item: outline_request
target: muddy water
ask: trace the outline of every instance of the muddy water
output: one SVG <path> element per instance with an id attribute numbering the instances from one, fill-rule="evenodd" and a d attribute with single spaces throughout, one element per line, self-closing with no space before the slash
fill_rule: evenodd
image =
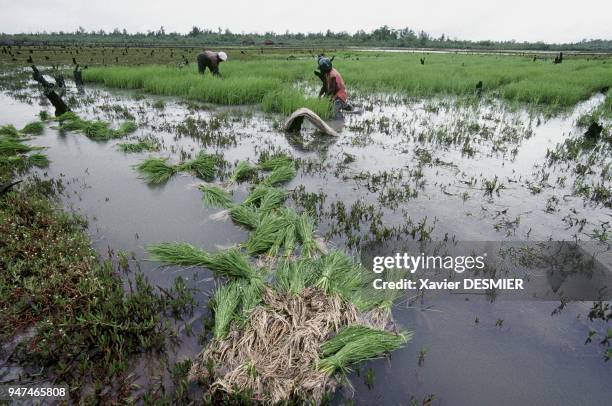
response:
<path id="1" fill-rule="evenodd" d="M 205 304 L 214 284 L 206 270 L 165 268 L 146 260 L 145 245 L 162 241 L 186 241 L 212 251 L 245 241 L 247 233 L 230 222 L 210 219 L 218 210 L 202 208 L 200 193 L 193 186 L 200 181 L 188 175 L 177 175 L 165 185 L 152 187 L 140 180 L 132 167 L 148 155 L 168 156 L 173 160 L 203 150 L 222 153 L 228 163 L 247 158 L 255 160 L 259 151 L 275 147 L 318 165 L 316 171 L 301 170 L 286 189 L 304 185 L 306 192 L 326 193 L 325 207 L 342 200 L 348 208 L 357 200 L 380 207 L 380 196 L 389 187 L 411 187 L 418 196 L 381 208 L 384 224 L 390 226 L 406 223 L 408 217 L 417 222 L 427 218 L 433 240 L 449 237 L 464 241 L 589 239 L 588 233 L 610 220 L 611 210 L 571 195 L 571 186 L 548 188 L 535 196 L 526 186 L 545 162 L 546 151 L 574 131 L 574 121 L 579 114 L 603 99 L 598 95 L 566 115 L 541 121 L 524 111 L 511 111 L 495 103 L 476 107 L 456 106 L 444 99 L 432 102 L 405 101 L 390 96 L 357 100 L 364 112 L 333 124 L 343 131 L 339 140 L 321 139 L 305 129 L 302 140 L 279 133 L 274 124 L 279 118 L 224 109 L 190 111 L 178 101 L 164 98 L 165 109 L 154 109 L 149 104 L 156 99 L 135 100 L 132 93 L 87 90 L 91 101 L 77 110 L 82 116 L 118 121 L 118 113 L 105 113 L 114 105 L 130 112 L 141 126 L 134 136 L 152 134 L 164 143 L 162 152 L 125 154 L 117 149 L 117 141 L 95 142 L 79 134 L 61 134 L 49 127 L 31 142 L 45 147 L 52 164 L 43 174 L 62 179 L 66 189 L 61 198 L 65 207 L 85 216 L 97 251 L 105 257 L 110 249 L 135 253 L 131 266 L 140 268 L 154 284 L 167 287 L 178 274 L 198 291 L 199 307 L 192 322 L 196 335 L 207 312 Z M 427 297 L 416 303 L 404 301 L 393 310 L 400 324 L 415 331 L 414 340 L 405 348 L 394 353 L 392 359 L 372 361 L 352 376 L 357 404 L 404 404 L 433 395 L 433 404 L 606 404 L 612 397 L 612 364 L 602 361 L 602 348 L 595 344 L 583 345 L 589 330 L 605 327 L 585 320 L 590 304 L 572 303 L 559 313 L 551 315 L 559 303 L 495 302 Z M 179 136 L 172 126 L 190 116 L 206 120 L 227 111 L 221 128 L 212 132 L 217 139 L 236 140 L 222 147 L 210 146 L 199 137 Z M 0 94 L 0 122 L 21 127 L 47 107 L 15 100 Z M 177 360 L 192 356 L 199 351 L 195 336 L 183 337 L 183 344 L 174 355 Z M 482 181 L 497 176 L 505 187 L 489 196 L 482 192 Z M 384 172 L 402 175 L 384 187 L 373 185 L 372 176 Z M 562 219 L 572 212 L 587 220 L 581 232 Z M 463 151 L 464 142 L 448 142 L 448 133 L 456 138 L 469 133 L 471 153 Z M 333 227 L 333 219 L 321 217 L 318 231 L 323 235 Z M 346 249 L 346 236 L 333 235 L 329 244 Z M 555 211 L 546 211 L 547 200 L 554 195 L 560 198 Z M 373 386 L 366 385 L 364 375 L 370 367 L 374 373 Z M 246 192 L 246 184 L 235 189 L 236 200 L 241 200 Z M 424 149 L 432 159 L 419 160 Z M 339 402 L 349 395 L 346 391 L 335 398 Z M 431 108 L 436 103 L 447 108 Z"/>

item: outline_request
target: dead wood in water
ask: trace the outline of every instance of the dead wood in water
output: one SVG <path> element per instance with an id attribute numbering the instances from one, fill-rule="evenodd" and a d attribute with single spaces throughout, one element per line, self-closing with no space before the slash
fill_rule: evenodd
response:
<path id="1" fill-rule="evenodd" d="M 43 86 L 43 92 L 47 98 L 55 108 L 55 115 L 59 116 L 67 112 L 71 111 L 70 109 L 54 89 L 54 85 L 46 80 L 42 74 L 35 65 L 31 65 L 33 72 L 33 79 Z M 63 82 L 63 77 L 58 81 L 58 85 Z"/>

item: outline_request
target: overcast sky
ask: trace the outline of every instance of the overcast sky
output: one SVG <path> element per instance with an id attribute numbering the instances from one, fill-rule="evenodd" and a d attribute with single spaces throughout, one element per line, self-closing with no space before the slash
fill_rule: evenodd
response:
<path id="1" fill-rule="evenodd" d="M 0 0 L 0 10 L 3 16 L 0 26 L 0 32 L 10 33 L 48 31 L 74 31 L 81 25 L 87 30 L 126 28 L 129 32 L 155 30 L 163 25 L 167 31 L 188 32 L 193 25 L 208 28 L 228 28 L 234 32 L 316 32 L 328 30 L 353 32 L 360 29 L 369 31 L 385 24 L 395 28 L 410 27 L 417 31 L 423 30 L 437 36 L 444 34 L 462 39 L 477 40 L 485 39 L 502 40 L 561 42 L 572 42 L 587 38 L 612 39 L 612 0 L 425 0 L 328 0 L 304 0 L 300 1 L 280 0 L 257 1 L 251 0 L 104 0 L 100 1 L 72 0 Z"/>

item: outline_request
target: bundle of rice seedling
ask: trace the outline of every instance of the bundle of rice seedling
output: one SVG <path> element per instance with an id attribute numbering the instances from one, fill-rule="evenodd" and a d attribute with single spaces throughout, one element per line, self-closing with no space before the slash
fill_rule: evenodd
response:
<path id="1" fill-rule="evenodd" d="M 271 187 L 267 187 L 261 197 L 259 201 L 259 208 L 261 212 L 266 213 L 278 208 L 283 204 L 287 197 L 287 193 L 283 190 L 276 188 Z"/>
<path id="2" fill-rule="evenodd" d="M 244 205 L 252 205 L 261 209 L 263 199 L 266 200 L 265 211 L 269 211 L 270 209 L 278 207 L 283 204 L 287 196 L 287 192 L 281 189 L 259 185 L 247 196 L 243 202 Z"/>
<path id="3" fill-rule="evenodd" d="M 207 252 L 192 245 L 187 243 L 171 242 L 162 242 L 164 243 L 154 244 L 147 246 L 147 250 L 151 255 L 154 260 L 168 264 L 187 266 L 195 266 L 210 267 L 213 262 L 213 256 Z"/>
<path id="4" fill-rule="evenodd" d="M 402 290 L 396 289 L 375 289 L 372 283 L 375 278 L 381 279 L 385 282 L 396 282 L 401 280 L 406 277 L 406 269 L 387 269 L 383 274 L 366 273 L 362 273 L 362 288 L 356 291 L 350 300 L 362 311 L 369 310 L 375 308 L 381 313 L 381 316 L 386 317 L 390 316 L 393 304 L 403 294 Z"/>
<path id="5" fill-rule="evenodd" d="M 33 153 L 35 154 L 28 155 L 27 158 L 27 164 L 31 166 L 35 166 L 39 168 L 44 168 L 48 166 L 50 162 L 47 156 L 43 154 L 39 153 Z"/>
<path id="6" fill-rule="evenodd" d="M 261 157 L 263 158 L 258 165 L 261 169 L 266 170 L 274 170 L 280 167 L 289 166 L 293 167 L 294 165 L 293 159 L 289 156 L 284 154 L 276 154 L 278 155 L 267 157 Z"/>
<path id="7" fill-rule="evenodd" d="M 226 336 L 229 330 L 231 322 L 238 317 L 238 308 L 240 300 L 241 291 L 237 283 L 230 283 L 226 285 L 218 288 L 213 298 L 214 324 L 213 331 L 214 337 L 220 340 Z"/>
<path id="8" fill-rule="evenodd" d="M 403 346 L 412 337 L 412 333 L 408 333 L 394 334 L 389 332 L 367 328 L 360 325 L 358 328 L 347 327 L 351 330 L 340 333 L 322 346 L 328 353 L 332 353 L 332 350 L 338 350 L 334 354 L 321 359 L 318 365 L 318 369 L 330 375 L 337 371 L 345 373 L 349 371 L 349 365 L 367 360 L 378 358 L 384 354 L 395 350 Z"/>
<path id="9" fill-rule="evenodd" d="M 233 203 L 232 199 L 230 194 L 223 189 L 217 186 L 203 184 L 198 186 L 199 190 L 203 192 L 203 203 L 205 207 L 214 208 L 229 208 Z"/>
<path id="10" fill-rule="evenodd" d="M 258 169 L 246 161 L 240 161 L 237 165 L 233 173 L 230 178 L 230 183 L 238 183 L 250 179 L 256 172 Z"/>
<path id="11" fill-rule="evenodd" d="M 345 254 L 340 251 L 333 251 L 322 256 L 316 261 L 317 277 L 315 285 L 323 290 L 328 294 L 337 294 L 347 300 L 351 298 L 357 290 L 361 289 L 363 285 L 363 278 L 364 270 L 361 265 Z"/>
<path id="12" fill-rule="evenodd" d="M 279 244 L 284 241 L 288 227 L 295 222 L 296 217 L 294 211 L 284 210 L 279 213 L 271 213 L 263 215 L 260 220 L 258 227 L 252 232 L 249 239 L 246 244 L 248 253 L 253 254 L 261 253 L 269 251 L 276 243 Z"/>
<path id="13" fill-rule="evenodd" d="M 204 153 L 200 153 L 193 160 L 182 163 L 177 166 L 177 170 L 184 171 L 189 171 L 194 173 L 198 177 L 204 180 L 211 181 L 214 179 L 216 166 L 219 161 L 219 156 Z"/>
<path id="14" fill-rule="evenodd" d="M 20 135 L 19 131 L 12 124 L 8 124 L 6 125 L 0 126 L 0 135 L 5 135 L 13 137 L 19 137 Z"/>
<path id="15" fill-rule="evenodd" d="M 22 128 L 21 132 L 25 134 L 35 135 L 39 135 L 43 133 L 44 129 L 44 126 L 42 122 L 32 122 L 27 124 Z"/>
<path id="16" fill-rule="evenodd" d="M 168 158 L 157 158 L 151 157 L 146 159 L 135 167 L 146 181 L 153 184 L 159 184 L 167 182 L 177 171 L 175 167 L 167 163 Z"/>
<path id="17" fill-rule="evenodd" d="M 10 156 L 30 152 L 35 148 L 29 146 L 25 144 L 19 139 L 6 136 L 2 136 L 4 137 L 0 137 L 0 155 L 6 156 Z"/>
<path id="18" fill-rule="evenodd" d="M 118 137 L 122 137 L 129 134 L 133 133 L 138 128 L 137 124 L 133 121 L 127 121 L 122 123 L 118 129 L 116 130 L 116 134 Z"/>
<path id="19" fill-rule="evenodd" d="M 302 213 L 299 217 L 296 222 L 296 233 L 300 242 L 302 246 L 301 252 L 303 256 L 311 257 L 315 255 L 318 250 L 318 246 L 315 239 L 314 234 L 314 226 L 315 228 L 314 220 L 309 217 L 306 213 Z"/>
<path id="20" fill-rule="evenodd" d="M 285 183 L 293 179 L 296 175 L 296 171 L 293 165 L 285 165 L 277 167 L 273 170 L 269 176 L 263 179 L 262 184 L 269 186 L 274 186 Z"/>
<path id="21" fill-rule="evenodd" d="M 120 137 L 115 131 L 111 129 L 109 123 L 97 120 L 95 121 L 83 121 L 87 124 L 81 129 L 85 135 L 92 139 L 102 141 Z"/>
<path id="22" fill-rule="evenodd" d="M 287 293 L 298 294 L 307 287 L 312 285 L 315 275 L 314 266 L 311 260 L 307 259 L 301 259 L 297 261 L 283 260 L 277 267 L 275 273 L 275 280 L 277 288 L 281 291 Z"/>
<path id="23" fill-rule="evenodd" d="M 159 151 L 161 147 L 160 141 L 152 135 L 148 135 L 138 138 L 138 142 L 124 143 L 119 143 L 118 146 L 123 152 L 128 153 L 134 153 L 146 151 Z"/>
<path id="24" fill-rule="evenodd" d="M 250 229 L 255 229 L 259 226 L 261 215 L 253 206 L 247 205 L 243 204 L 233 205 L 229 210 L 230 215 L 233 221 Z"/>
<path id="25" fill-rule="evenodd" d="M 237 249 L 228 249 L 230 250 L 221 251 L 215 254 L 209 266 L 209 268 L 216 272 L 218 275 L 238 280 L 242 279 L 254 283 L 261 283 L 261 275 L 259 271 L 250 264 L 247 257 Z"/>
<path id="26" fill-rule="evenodd" d="M 256 306 L 260 304 L 262 297 L 263 285 L 259 283 L 254 283 L 242 281 L 238 283 L 240 291 L 241 303 L 240 319 L 243 321 L 247 320 L 251 312 Z"/>

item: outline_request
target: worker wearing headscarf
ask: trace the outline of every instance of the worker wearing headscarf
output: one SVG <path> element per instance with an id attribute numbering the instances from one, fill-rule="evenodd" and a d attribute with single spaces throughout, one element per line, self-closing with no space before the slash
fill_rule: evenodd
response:
<path id="1" fill-rule="evenodd" d="M 323 95 L 329 96 L 337 115 L 341 115 L 341 110 L 348 108 L 347 102 L 348 98 L 345 85 L 342 77 L 338 71 L 333 68 L 331 60 L 321 55 L 318 59 L 318 63 L 319 69 L 323 75 L 319 77 L 323 80 L 323 85 L 319 93 L 319 98 Z"/>
<path id="2" fill-rule="evenodd" d="M 220 75 L 219 68 L 219 64 L 227 60 L 227 55 L 224 51 L 217 52 L 213 52 L 207 50 L 197 56 L 198 69 L 199 73 L 204 74 L 207 68 L 210 70 L 213 75 Z"/>

